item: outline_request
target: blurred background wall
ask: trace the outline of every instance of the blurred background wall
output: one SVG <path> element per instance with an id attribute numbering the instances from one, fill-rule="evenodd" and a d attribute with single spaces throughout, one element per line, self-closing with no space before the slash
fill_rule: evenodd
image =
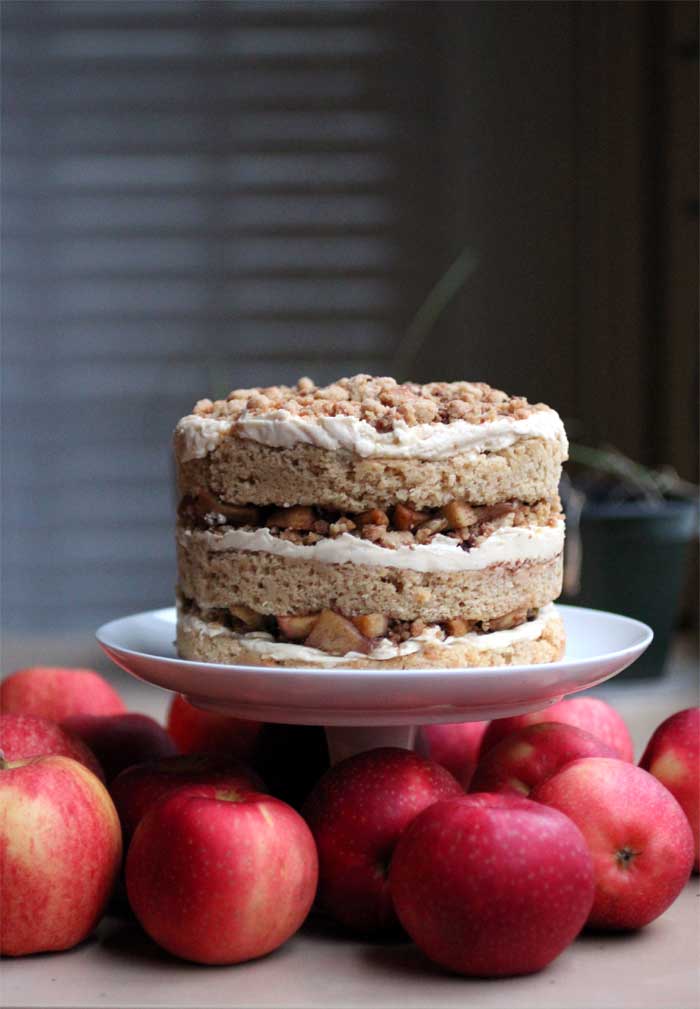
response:
<path id="1" fill-rule="evenodd" d="M 123 613 L 170 603 L 174 581 L 170 433 L 177 419 L 203 396 L 310 375 L 319 382 L 362 371 L 421 379 L 477 378 L 556 406 L 578 440 L 612 443 L 644 463 L 672 463 L 687 479 L 697 479 L 697 6 L 693 3 L 652 3 L 150 2 L 5 1 L 2 5 L 3 263 L 3 621 L 7 662 L 38 657 L 37 634 L 50 642 L 55 662 L 80 657 L 97 623 Z M 452 300 L 422 342 L 404 339 L 416 312 L 435 283 L 461 255 L 469 267 Z"/>

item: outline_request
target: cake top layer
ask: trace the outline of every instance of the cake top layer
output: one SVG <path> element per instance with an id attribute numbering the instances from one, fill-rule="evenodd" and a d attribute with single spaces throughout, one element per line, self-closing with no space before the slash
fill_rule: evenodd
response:
<path id="1" fill-rule="evenodd" d="M 543 404 L 530 404 L 522 397 L 512 397 L 483 383 L 457 382 L 453 383 L 399 384 L 393 379 L 361 375 L 340 380 L 326 387 L 316 387 L 309 378 L 301 378 L 295 387 L 282 386 L 235 390 L 223 401 L 200 400 L 192 413 L 179 422 L 176 433 L 176 450 L 181 461 L 204 457 L 214 450 L 226 439 L 248 440 L 274 448 L 288 448 L 301 444 L 329 451 L 345 451 L 361 457 L 412 458 L 427 460 L 448 460 L 456 453 L 478 453 L 499 451 L 522 439 L 535 438 L 558 443 L 561 459 L 566 457 L 567 443 L 563 425 L 557 413 Z"/>
<path id="2" fill-rule="evenodd" d="M 233 390 L 224 401 L 199 400 L 192 413 L 196 416 L 235 422 L 242 420 L 279 416 L 279 411 L 310 422 L 324 418 L 352 418 L 372 426 L 379 433 L 390 432 L 398 426 L 402 428 L 430 424 L 448 424 L 458 421 L 476 425 L 502 420 L 523 421 L 536 413 L 550 410 L 545 404 L 531 404 L 523 397 L 509 395 L 482 382 L 435 382 L 423 385 L 412 383 L 398 383 L 393 378 L 358 375 L 351 378 L 342 378 L 328 386 L 318 387 L 310 378 L 301 378 L 296 385 Z"/>

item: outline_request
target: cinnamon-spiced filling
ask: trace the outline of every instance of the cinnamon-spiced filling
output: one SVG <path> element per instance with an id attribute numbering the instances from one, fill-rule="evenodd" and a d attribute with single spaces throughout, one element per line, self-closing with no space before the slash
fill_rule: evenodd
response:
<path id="1" fill-rule="evenodd" d="M 455 539 L 465 550 L 469 550 L 488 537 L 498 528 L 511 527 L 556 525 L 562 518 L 559 497 L 528 503 L 514 499 L 491 505 L 475 506 L 456 500 L 436 509 L 417 510 L 400 503 L 387 510 L 377 508 L 352 514 L 315 507 L 298 505 L 285 508 L 229 504 L 205 489 L 182 497 L 178 512 L 181 522 L 190 527 L 201 529 L 219 529 L 230 527 L 252 530 L 266 527 L 272 535 L 299 545 L 310 546 L 325 538 L 336 538 L 343 534 L 350 534 L 392 550 L 405 545 L 428 544 L 438 534 Z"/>
<path id="2" fill-rule="evenodd" d="M 477 621 L 457 617 L 429 624 L 420 618 L 412 621 L 394 619 L 375 613 L 347 616 L 332 610 L 324 610 L 317 613 L 277 616 L 261 614 L 244 605 L 201 609 L 192 600 L 181 599 L 181 611 L 206 621 L 219 624 L 238 634 L 265 633 L 280 643 L 302 644 L 322 650 L 331 655 L 343 655 L 352 651 L 367 654 L 375 648 L 380 640 L 388 639 L 394 646 L 419 636 L 429 628 L 437 632 L 437 640 L 463 636 L 469 633 L 479 634 L 510 629 L 538 617 L 538 609 L 519 609 L 493 619 Z"/>

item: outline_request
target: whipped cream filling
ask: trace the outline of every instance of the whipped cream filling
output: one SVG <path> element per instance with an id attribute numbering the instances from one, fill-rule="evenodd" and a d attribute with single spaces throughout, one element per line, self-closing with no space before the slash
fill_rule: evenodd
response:
<path id="1" fill-rule="evenodd" d="M 391 431 L 379 432 L 372 424 L 354 417 L 302 417 L 282 409 L 268 412 L 263 416 L 242 414 L 237 420 L 191 415 L 182 418 L 177 427 L 183 438 L 182 460 L 202 458 L 215 449 L 223 437 L 230 434 L 274 448 L 285 448 L 300 444 L 306 444 L 330 451 L 344 450 L 365 458 L 414 458 L 424 460 L 445 460 L 457 453 L 475 456 L 486 451 L 499 451 L 522 439 L 535 438 L 556 441 L 560 444 L 563 457 L 567 457 L 568 443 L 563 424 L 558 414 L 552 409 L 542 410 L 520 419 L 505 417 L 479 424 L 458 420 L 445 424 L 437 423 L 410 425 L 398 420 Z"/>
<path id="2" fill-rule="evenodd" d="M 341 666 L 348 661 L 363 660 L 382 661 L 420 652 L 429 644 L 449 648 L 457 644 L 481 651 L 505 649 L 519 642 L 537 640 L 543 633 L 546 623 L 555 613 L 554 604 L 549 604 L 540 610 L 537 618 L 510 629 L 483 633 L 471 632 L 462 636 L 441 638 L 441 631 L 437 625 L 431 625 L 421 634 L 397 645 L 385 638 L 380 640 L 369 654 L 351 651 L 342 656 L 329 655 L 321 650 L 297 644 L 277 641 L 267 632 L 252 632 L 240 634 L 221 624 L 205 621 L 192 614 L 179 614 L 179 620 L 184 631 L 211 638 L 222 636 L 234 639 L 244 648 L 266 658 L 284 661 L 296 660 L 330 667 Z"/>
<path id="3" fill-rule="evenodd" d="M 252 530 L 232 528 L 221 531 L 178 529 L 178 541 L 185 547 L 191 542 L 203 542 L 208 550 L 215 552 L 237 551 L 270 553 L 286 558 L 313 561 L 325 564 L 351 563 L 376 567 L 397 568 L 423 572 L 458 572 L 482 570 L 492 565 L 547 561 L 559 555 L 563 549 L 565 529 L 564 519 L 560 519 L 555 526 L 521 526 L 500 528 L 470 550 L 463 550 L 461 542 L 438 533 L 429 544 L 409 544 L 390 549 L 346 532 L 335 538 L 322 539 L 313 545 L 297 544 L 272 535 L 268 528 Z"/>

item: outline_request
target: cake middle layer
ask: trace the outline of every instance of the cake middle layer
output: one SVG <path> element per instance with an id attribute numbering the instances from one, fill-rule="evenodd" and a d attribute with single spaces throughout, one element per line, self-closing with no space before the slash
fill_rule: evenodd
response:
<path id="1" fill-rule="evenodd" d="M 391 549 L 346 533 L 307 546 L 274 536 L 268 529 L 198 529 L 180 525 L 178 532 L 179 585 L 183 594 L 209 609 L 243 604 L 262 614 L 302 614 L 333 608 L 349 616 L 378 612 L 391 618 L 412 620 L 418 615 L 431 622 L 458 616 L 471 620 L 488 620 L 514 610 L 539 608 L 558 596 L 561 587 L 564 522 L 560 519 L 545 525 L 509 526 L 496 530 L 466 551 L 460 541 L 438 534 L 430 543 L 405 545 Z"/>

